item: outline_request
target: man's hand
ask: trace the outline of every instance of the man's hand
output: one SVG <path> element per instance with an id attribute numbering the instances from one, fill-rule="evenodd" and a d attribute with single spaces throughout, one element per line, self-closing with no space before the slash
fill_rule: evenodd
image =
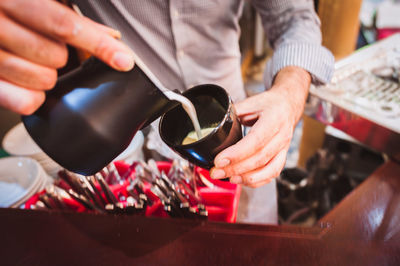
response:
<path id="1" fill-rule="evenodd" d="M 45 95 L 44 91 L 50 89 L 55 85 L 57 77 L 57 69 L 65 65 L 68 57 L 66 44 L 80 48 L 97 57 L 115 69 L 128 72 L 133 66 L 134 62 L 131 50 L 121 42 L 114 38 L 120 36 L 119 32 L 79 16 L 68 8 L 52 0 L 0 0 L 0 105 L 11 110 L 25 115 L 33 113 L 44 101 Z"/>
<path id="2" fill-rule="evenodd" d="M 311 78 L 310 74 L 301 68 L 295 67 L 286 67 L 280 71 L 277 75 L 272 88 L 267 91 L 249 98 L 235 105 L 238 117 L 243 125 L 252 126 L 250 131 L 242 140 L 218 154 L 214 161 L 216 166 L 211 171 L 211 177 L 217 179 L 229 177 L 232 183 L 241 183 L 251 187 L 258 187 L 269 182 L 278 176 L 285 164 L 287 151 L 288 151 L 294 128 L 301 116 L 310 84 Z"/>

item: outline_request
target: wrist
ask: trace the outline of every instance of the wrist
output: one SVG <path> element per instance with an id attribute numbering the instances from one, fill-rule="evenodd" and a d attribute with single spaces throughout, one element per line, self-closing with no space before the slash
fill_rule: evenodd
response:
<path id="1" fill-rule="evenodd" d="M 300 118 L 303 112 L 304 107 L 307 97 L 309 89 L 311 82 L 311 75 L 305 70 L 299 67 L 293 66 L 289 66 L 280 70 L 275 77 L 271 91 L 280 94 L 288 104 L 292 111 L 295 116 L 296 123 Z"/>
<path id="2" fill-rule="evenodd" d="M 273 87 L 282 87 L 288 89 L 297 89 L 295 90 L 304 93 L 302 94 L 307 94 L 311 83 L 311 75 L 305 70 L 299 67 L 293 66 L 289 66 L 280 70 L 277 74 L 273 82 Z"/>

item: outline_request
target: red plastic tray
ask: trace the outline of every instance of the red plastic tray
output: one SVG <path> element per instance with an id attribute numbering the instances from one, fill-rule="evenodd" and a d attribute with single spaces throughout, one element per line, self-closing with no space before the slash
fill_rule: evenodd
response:
<path id="1" fill-rule="evenodd" d="M 236 220 L 237 212 L 241 189 L 239 185 L 228 182 L 211 179 L 207 170 L 197 167 L 194 169 L 214 184 L 214 188 L 204 187 L 197 187 L 199 193 L 203 199 L 208 213 L 208 219 L 212 221 L 220 221 L 234 223 Z M 149 188 L 145 188 L 144 192 L 155 203 L 151 206 L 148 206 L 145 213 L 146 216 L 169 217 L 167 213 L 164 210 L 161 201 L 151 192 Z M 73 211 L 82 212 L 88 211 L 84 207 L 73 199 L 65 200 L 65 202 Z M 114 195 L 122 194 L 128 197 L 126 189 L 128 182 L 121 185 L 111 185 L 110 187 Z M 126 175 L 130 166 L 124 162 L 119 161 L 114 163 L 120 175 Z M 38 200 L 39 195 L 45 191 L 42 191 L 31 197 L 25 204 L 25 209 L 30 209 L 31 205 L 35 204 Z M 158 162 L 157 165 L 160 171 L 168 172 L 171 166 L 171 162 Z M 135 171 L 133 170 L 128 174 L 130 178 L 135 179 Z"/>

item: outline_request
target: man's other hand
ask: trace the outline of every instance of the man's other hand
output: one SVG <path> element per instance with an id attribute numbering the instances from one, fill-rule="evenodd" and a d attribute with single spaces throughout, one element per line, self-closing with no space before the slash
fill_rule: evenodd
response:
<path id="1" fill-rule="evenodd" d="M 0 0 L 0 105 L 15 112 L 26 115 L 33 113 L 43 102 L 45 98 L 45 91 L 54 87 L 57 79 L 57 69 L 65 65 L 68 57 L 66 44 L 82 49 L 97 57 L 115 69 L 122 71 L 128 71 L 133 67 L 134 61 L 132 55 L 132 50 L 114 37 L 119 37 L 119 32 L 78 15 L 70 9 L 52 0 Z"/>

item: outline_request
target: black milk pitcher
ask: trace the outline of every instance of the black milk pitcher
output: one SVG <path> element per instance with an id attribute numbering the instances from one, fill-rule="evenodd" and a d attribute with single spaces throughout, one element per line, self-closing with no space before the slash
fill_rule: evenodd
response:
<path id="1" fill-rule="evenodd" d="M 45 103 L 33 114 L 21 118 L 29 134 L 44 152 L 64 168 L 83 175 L 93 175 L 102 169 L 127 148 L 130 142 L 138 130 L 149 124 L 168 110 L 176 106 L 177 102 L 169 100 L 163 93 L 163 87 L 139 60 L 135 60 L 135 67 L 130 72 L 118 72 L 97 59 L 91 57 L 77 69 L 60 77 L 54 88 L 47 92 Z"/>

